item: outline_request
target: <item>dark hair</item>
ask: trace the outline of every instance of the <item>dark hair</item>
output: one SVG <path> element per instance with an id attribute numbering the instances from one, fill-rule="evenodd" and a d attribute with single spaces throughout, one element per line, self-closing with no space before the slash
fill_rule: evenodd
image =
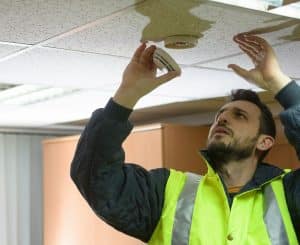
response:
<path id="1" fill-rule="evenodd" d="M 229 101 L 234 101 L 241 100 L 248 101 L 255 104 L 260 110 L 261 111 L 260 122 L 259 134 L 265 134 L 271 136 L 275 139 L 276 135 L 276 128 L 274 119 L 270 110 L 260 99 L 258 95 L 254 91 L 243 89 L 239 89 L 235 90 L 232 90 L 230 98 L 229 96 Z M 262 161 L 265 157 L 269 151 L 271 149 L 264 151 L 262 151 L 259 157 L 258 161 Z"/>

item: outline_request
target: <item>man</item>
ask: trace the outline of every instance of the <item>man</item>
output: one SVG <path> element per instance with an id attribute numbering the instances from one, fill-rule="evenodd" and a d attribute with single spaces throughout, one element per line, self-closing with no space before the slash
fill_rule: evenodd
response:
<path id="1" fill-rule="evenodd" d="M 148 171 L 137 165 L 124 163 L 124 152 L 121 145 L 132 129 L 128 118 L 138 100 L 160 85 L 178 76 L 180 72 L 170 72 L 159 77 L 156 76 L 156 68 L 152 60 L 155 47 L 142 44 L 136 51 L 131 61 L 123 73 L 123 80 L 118 90 L 105 108 L 95 111 L 81 136 L 71 167 L 71 176 L 83 196 L 97 215 L 102 219 L 117 229 L 150 244 L 163 245 L 189 245 L 248 244 L 299 244 L 300 236 L 300 169 L 287 173 L 276 167 L 263 163 L 262 160 L 274 143 L 275 127 L 270 111 L 260 101 L 254 92 L 247 90 L 237 90 L 232 99 L 219 110 L 209 132 L 206 150 L 202 152 L 208 166 L 208 174 L 201 176 L 162 168 Z M 300 158 L 300 87 L 281 71 L 273 50 L 263 38 L 246 34 L 239 34 L 233 38 L 252 60 L 255 67 L 248 71 L 234 64 L 229 65 L 236 73 L 248 81 L 272 92 L 285 109 L 280 115 L 288 138 Z"/>

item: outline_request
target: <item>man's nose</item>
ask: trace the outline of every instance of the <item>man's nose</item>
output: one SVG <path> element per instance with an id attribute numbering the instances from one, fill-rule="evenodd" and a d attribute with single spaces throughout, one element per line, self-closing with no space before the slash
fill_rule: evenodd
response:
<path id="1" fill-rule="evenodd" d="M 228 122 L 228 117 L 226 112 L 224 112 L 220 114 L 217 119 L 217 124 L 220 125 L 227 124 Z"/>

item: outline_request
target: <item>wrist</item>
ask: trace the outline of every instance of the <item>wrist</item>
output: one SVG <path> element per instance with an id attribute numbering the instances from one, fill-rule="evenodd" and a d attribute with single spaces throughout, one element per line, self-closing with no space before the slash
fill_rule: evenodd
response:
<path id="1" fill-rule="evenodd" d="M 270 88 L 271 92 L 275 95 L 288 84 L 292 81 L 292 79 L 286 75 L 282 73 L 280 74 L 279 74 L 270 81 L 269 80 Z"/>
<path id="2" fill-rule="evenodd" d="M 129 109 L 133 109 L 136 104 L 140 98 L 140 97 L 136 95 L 137 94 L 131 91 L 121 91 L 123 90 L 119 88 L 113 97 L 113 101 L 124 107 L 128 108 Z"/>

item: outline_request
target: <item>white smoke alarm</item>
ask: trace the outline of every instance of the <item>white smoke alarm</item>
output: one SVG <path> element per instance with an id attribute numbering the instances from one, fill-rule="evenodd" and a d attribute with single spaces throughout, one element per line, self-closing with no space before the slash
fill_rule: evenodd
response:
<path id="1" fill-rule="evenodd" d="M 179 71 L 181 70 L 179 66 L 176 62 L 167 52 L 162 49 L 157 47 L 153 55 L 153 61 L 157 67 L 161 70 L 166 69 L 169 71 Z"/>

